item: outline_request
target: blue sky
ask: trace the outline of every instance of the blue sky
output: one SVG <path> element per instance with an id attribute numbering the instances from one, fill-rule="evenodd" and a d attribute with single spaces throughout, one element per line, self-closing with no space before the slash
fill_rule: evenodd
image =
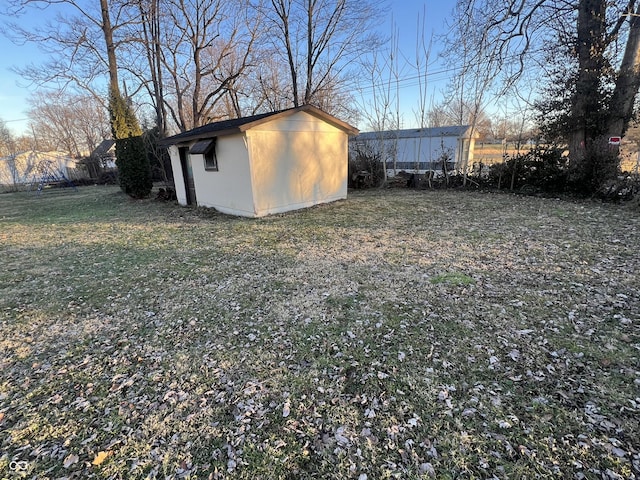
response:
<path id="1" fill-rule="evenodd" d="M 23 67 L 32 63 L 37 64 L 44 58 L 36 46 L 32 45 L 16 46 L 5 37 L 0 35 L 0 102 L 0 117 L 15 134 L 24 133 L 27 128 L 26 116 L 25 112 L 28 108 L 27 99 L 32 91 L 23 79 L 11 71 L 11 67 Z M 455 4 L 454 0 L 428 1 L 406 0 L 390 0 L 391 10 L 386 19 L 386 25 L 381 25 L 382 32 L 391 35 L 391 18 L 398 25 L 400 50 L 410 57 L 414 55 L 418 25 L 418 17 L 422 18 L 426 11 L 425 36 L 443 33 L 445 29 L 445 21 Z M 406 128 L 411 126 L 411 106 L 416 100 L 415 82 L 408 79 L 401 83 L 400 96 L 405 113 L 403 118 Z M 435 73 L 429 76 L 428 91 L 430 96 L 437 98 L 446 85 L 447 75 Z M 437 72 L 442 69 L 436 64 L 438 47 L 434 45 L 430 61 L 435 63 L 429 67 L 429 72 Z M 0 12 L 6 7 L 6 0 L 0 0 Z M 46 10 L 41 13 L 43 17 L 48 14 Z"/>

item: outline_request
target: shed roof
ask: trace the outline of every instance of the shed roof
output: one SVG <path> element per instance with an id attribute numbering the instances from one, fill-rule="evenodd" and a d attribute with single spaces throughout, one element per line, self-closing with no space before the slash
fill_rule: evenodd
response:
<path id="1" fill-rule="evenodd" d="M 115 145 L 115 141 L 111 139 L 105 139 L 97 146 L 91 154 L 91 156 L 96 157 L 102 157 L 109 154 L 111 150 Z"/>
<path id="2" fill-rule="evenodd" d="M 462 125 L 458 126 L 450 126 L 414 129 L 392 130 L 377 132 L 363 132 L 356 136 L 354 140 L 363 140 L 378 139 L 382 138 L 387 139 L 414 138 L 458 137 L 459 138 L 471 138 L 471 127 L 468 125 Z"/>
<path id="3" fill-rule="evenodd" d="M 283 110 L 234 119 L 230 119 L 212 123 L 163 139 L 160 143 L 164 145 L 171 145 L 185 143 L 190 141 L 216 137 L 243 132 L 263 123 L 273 120 L 291 115 L 297 112 L 303 111 L 323 120 L 350 135 L 357 135 L 359 131 L 354 127 L 323 111 L 318 108 L 311 105 L 304 105 Z"/>

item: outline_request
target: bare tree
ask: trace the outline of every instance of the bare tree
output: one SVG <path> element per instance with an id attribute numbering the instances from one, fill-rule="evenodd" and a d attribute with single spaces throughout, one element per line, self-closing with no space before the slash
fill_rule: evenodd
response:
<path id="1" fill-rule="evenodd" d="M 455 69 L 456 73 L 450 83 L 446 110 L 452 123 L 460 125 L 469 125 L 472 138 L 476 136 L 486 137 L 490 127 L 490 120 L 484 112 L 487 104 L 502 92 L 493 90 L 502 65 L 501 54 L 493 50 L 494 45 L 491 41 L 490 21 L 484 23 L 480 20 L 486 12 L 472 8 L 477 2 L 461 0 L 453 11 L 451 29 L 451 34 L 446 44 L 446 59 L 449 67 Z M 466 184 L 469 165 L 463 163 L 461 167 L 464 177 L 464 184 Z M 505 86 L 499 84 L 498 89 Z"/>
<path id="2" fill-rule="evenodd" d="M 30 14 L 40 9 L 57 14 L 54 21 L 30 30 L 15 22 L 11 26 L 16 41 L 37 43 L 51 56 L 46 65 L 30 65 L 17 71 L 38 86 L 56 84 L 60 89 L 87 90 L 107 108 L 110 97 L 120 95 L 123 86 L 126 100 L 136 99 L 139 105 L 151 105 L 159 135 L 164 136 L 171 123 L 181 131 L 229 114 L 241 115 L 241 93 L 238 87 L 239 78 L 250 65 L 253 46 L 261 24 L 258 17 L 259 11 L 249 0 L 230 2 L 219 0 L 94 0 L 90 2 L 78 0 L 8 0 L 11 15 Z M 225 97 L 230 108 L 218 110 L 218 105 Z M 104 78 L 108 79 L 108 96 L 104 85 Z"/>
<path id="3" fill-rule="evenodd" d="M 364 116 L 372 130 L 377 133 L 374 140 L 368 140 L 366 146 L 362 146 L 358 154 L 364 157 L 380 159 L 383 166 L 383 174 L 382 183 L 386 184 L 389 158 L 393 160 L 392 167 L 395 174 L 397 159 L 397 153 L 393 147 L 390 131 L 394 126 L 399 129 L 399 125 L 395 124 L 394 108 L 397 104 L 398 91 L 394 87 L 394 72 L 396 67 L 399 54 L 397 39 L 398 39 L 396 28 L 392 21 L 393 39 L 384 49 L 376 49 L 364 63 L 363 65 L 368 81 L 363 87 L 361 93 L 362 98 L 361 103 Z M 371 154 L 375 151 L 375 156 Z"/>
<path id="4" fill-rule="evenodd" d="M 253 47 L 257 37 L 260 23 L 254 16 L 255 11 L 249 8 L 249 1 L 231 2 L 220 0 L 167 0 L 162 38 L 162 63 L 165 71 L 163 100 L 170 116 L 181 131 L 198 126 L 224 116 L 216 110 L 220 101 L 234 87 L 234 83 L 251 64 Z"/>
<path id="5" fill-rule="evenodd" d="M 507 102 L 503 106 L 503 117 L 502 121 L 505 126 L 505 131 L 503 136 L 493 138 L 504 138 L 506 142 L 512 142 L 518 154 L 522 150 L 525 144 L 533 140 L 539 140 L 540 135 L 538 129 L 535 124 L 535 117 L 534 88 L 523 89 L 516 95 L 509 97 Z M 528 78 L 523 78 L 521 83 L 532 85 L 536 79 Z"/>
<path id="6" fill-rule="evenodd" d="M 260 59 L 251 71 L 250 75 L 246 79 L 247 82 L 245 90 L 249 98 L 250 104 L 250 113 L 257 113 L 262 110 L 271 111 L 277 111 L 282 110 L 291 106 L 293 97 L 293 87 L 287 72 L 287 66 L 273 49 L 262 49 L 255 55 Z"/>
<path id="7" fill-rule="evenodd" d="M 385 64 L 387 60 L 383 59 L 381 60 L 377 52 L 373 54 L 370 62 L 366 65 L 371 83 L 372 89 L 365 102 L 365 106 L 363 110 L 371 128 L 378 133 L 375 143 L 377 145 L 368 145 L 368 148 L 377 152 L 378 157 L 383 165 L 383 184 L 387 181 L 388 160 L 387 147 L 388 142 L 386 129 L 389 129 L 392 121 L 392 106 L 394 102 L 390 78 L 384 78 L 385 72 L 388 72 Z"/>
<path id="8" fill-rule="evenodd" d="M 567 115 L 569 119 L 567 137 L 572 161 L 579 163 L 587 154 L 586 149 L 601 137 L 624 135 L 629 125 L 640 82 L 640 3 L 636 0 L 612 2 L 605 0 L 572 0 L 560 2 L 552 0 L 457 0 L 457 11 L 462 12 L 462 26 L 454 42 L 473 41 L 466 50 L 473 54 L 464 61 L 465 65 L 483 65 L 493 78 L 499 81 L 498 90 L 502 92 L 514 85 L 523 73 L 532 68 L 542 72 L 542 55 L 559 45 L 565 46 L 575 60 L 575 75 L 571 84 L 572 91 Z M 480 34 L 469 36 L 469 31 Z"/>
<path id="9" fill-rule="evenodd" d="M 0 118 L 0 184 L 6 185 L 11 189 L 15 189 L 18 181 L 18 176 L 19 174 L 16 161 L 17 155 L 16 142 L 12 133 L 3 121 Z"/>
<path id="10" fill-rule="evenodd" d="M 431 47 L 430 43 L 426 42 L 425 28 L 426 6 L 422 16 L 418 15 L 416 33 L 415 60 L 413 66 L 417 75 L 418 85 L 418 103 L 414 110 L 415 118 L 421 130 L 427 126 L 428 114 L 427 108 L 428 102 L 427 86 L 428 86 L 427 76 Z M 423 153 L 422 136 L 418 136 L 417 152 L 415 161 L 416 165 L 415 170 L 418 172 Z M 429 177 L 429 184 L 432 179 Z"/>
<path id="11" fill-rule="evenodd" d="M 162 0 L 137 0 L 133 2 L 139 12 L 139 24 L 135 25 L 135 29 L 132 33 L 132 37 L 140 41 L 127 45 L 133 47 L 134 53 L 137 49 L 142 51 L 141 57 L 146 60 L 145 68 L 141 67 L 136 75 L 148 93 L 154 112 L 154 119 L 159 138 L 165 138 L 169 121 L 168 114 L 164 98 L 164 78 L 162 45 L 163 15 Z M 129 58 L 136 58 L 130 54 Z"/>
<path id="12" fill-rule="evenodd" d="M 492 121 L 488 114 L 481 108 L 474 103 L 470 105 L 459 99 L 446 100 L 429 108 L 427 115 L 429 125 L 433 127 L 441 127 L 455 125 L 475 125 L 474 129 L 481 139 L 490 136 L 492 129 Z"/>
<path id="13" fill-rule="evenodd" d="M 380 39 L 373 33 L 375 24 L 381 13 L 379 0 L 269 0 L 265 6 L 265 16 L 271 33 L 268 38 L 287 63 L 291 82 L 292 104 L 296 106 L 317 102 L 319 97 L 329 98 L 324 92 L 328 89 L 333 92 L 337 83 L 344 81 L 343 76 L 351 61 L 366 52 L 372 51 L 380 43 Z"/>
<path id="14" fill-rule="evenodd" d="M 50 87 L 54 85 L 61 89 L 78 89 L 91 94 L 107 107 L 107 97 L 104 93 L 104 77 L 107 76 L 109 89 L 119 89 L 119 73 L 116 52 L 120 45 L 127 40 L 119 35 L 120 30 L 134 20 L 130 15 L 132 10 L 126 0 L 94 0 L 90 2 L 78 0 L 7 0 L 8 14 L 19 19 L 22 15 L 42 16 L 41 11 L 48 11 L 50 20 L 36 26 L 25 27 L 21 21 L 11 22 L 6 32 L 12 38 L 19 43 L 28 42 L 37 44 L 39 48 L 49 55 L 49 60 L 43 65 L 31 65 L 15 68 L 23 77 L 38 86 L 46 85 Z"/>
<path id="15" fill-rule="evenodd" d="M 109 126 L 104 108 L 94 97 L 87 95 L 70 95 L 63 92 L 43 90 L 31 96 L 29 102 L 31 107 L 28 113 L 32 130 L 40 142 L 58 150 L 64 151 L 71 157 L 77 158 L 87 155 L 96 148 L 99 143 L 109 135 Z"/>
<path id="16" fill-rule="evenodd" d="M 4 121 L 0 118 L 0 156 L 6 156 L 16 152 L 16 142 L 12 133 L 10 129 L 6 125 Z"/>
<path id="17" fill-rule="evenodd" d="M 355 58 L 379 44 L 377 37 L 370 33 L 379 15 L 380 0 L 241 0 L 234 2 L 217 0 L 7 0 L 8 12 L 16 18 L 10 28 L 16 41 L 37 43 L 50 57 L 44 65 L 30 65 L 16 70 L 35 85 L 59 89 L 69 95 L 87 91 L 107 109 L 110 96 L 121 93 L 136 109 L 151 109 L 160 137 L 170 130 L 186 130 L 214 120 L 313 102 L 325 109 L 353 119 L 352 101 L 345 87 L 345 73 Z M 50 20 L 30 29 L 20 23 L 20 15 L 30 15 L 45 10 Z M 79 146 L 68 145 L 69 150 L 80 150 Z M 279 28 L 284 31 L 284 35 L 273 35 Z M 269 22 L 263 22 L 262 15 L 268 15 Z"/>
<path id="18" fill-rule="evenodd" d="M 111 95 L 119 94 L 118 67 L 116 53 L 116 43 L 114 39 L 114 26 L 111 21 L 110 4 L 115 3 L 108 0 L 100 0 L 100 5 L 101 21 L 100 26 L 105 44 L 108 70 L 109 74 L 109 91 Z M 73 3 L 77 8 L 77 4 Z"/>

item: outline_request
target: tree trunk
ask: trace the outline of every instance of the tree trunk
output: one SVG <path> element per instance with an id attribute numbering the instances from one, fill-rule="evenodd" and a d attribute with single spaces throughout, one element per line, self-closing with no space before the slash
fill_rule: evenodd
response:
<path id="1" fill-rule="evenodd" d="M 633 114 L 635 100 L 637 93 L 640 88 L 640 4 L 634 14 L 630 14 L 630 28 L 629 35 L 620 69 L 617 78 L 615 87 L 609 109 L 609 119 L 605 133 L 607 136 L 623 136 L 626 132 Z"/>
<path id="2" fill-rule="evenodd" d="M 315 0 L 308 0 L 307 5 L 307 42 L 306 65 L 306 82 L 304 102 L 305 104 L 309 104 L 311 100 L 312 81 L 313 71 L 313 60 L 314 38 L 314 14 Z"/>
<path id="3" fill-rule="evenodd" d="M 571 109 L 571 115 L 573 126 L 569 141 L 570 158 L 574 161 L 579 161 L 584 155 L 588 142 L 599 135 L 597 118 L 593 118 L 593 114 L 602 111 L 600 81 L 604 65 L 603 52 L 606 14 L 606 0 L 580 0 L 578 8 L 577 31 L 578 76 L 576 83 L 576 89 Z"/>
<path id="4" fill-rule="evenodd" d="M 201 57 L 202 53 L 202 48 L 199 44 L 199 39 L 193 39 L 193 45 L 194 49 L 193 56 L 193 63 L 194 67 L 193 78 L 193 92 L 191 100 L 191 107 L 193 122 L 191 128 L 198 127 L 208 122 L 202 120 L 201 115 L 200 100 L 200 96 L 202 84 L 202 61 Z"/>
<path id="5" fill-rule="evenodd" d="M 109 4 L 108 0 L 100 0 L 102 19 L 102 25 L 101 25 L 104 37 L 107 51 L 107 55 L 109 74 L 109 86 L 111 94 L 119 94 L 118 75 L 115 46 L 113 39 L 113 29 L 111 23 L 109 9 Z"/>
<path id="6" fill-rule="evenodd" d="M 142 20 L 142 29 L 144 36 L 144 48 L 149 66 L 152 88 L 150 92 L 153 97 L 153 101 L 159 138 L 163 138 L 166 136 L 167 114 L 164 97 L 161 59 L 162 57 L 162 49 L 160 37 L 161 32 L 160 17 L 160 0 L 148 0 L 148 4 L 144 4 L 144 0 L 138 3 L 138 6 Z"/>
<path id="7" fill-rule="evenodd" d="M 291 1 L 283 0 L 271 0 L 271 3 L 276 12 L 276 13 L 282 24 L 278 27 L 282 34 L 289 66 L 289 72 L 291 77 L 292 83 L 293 103 L 295 107 L 299 107 L 299 100 L 297 72 L 297 68 L 294 55 L 293 48 L 291 41 L 290 21 L 291 9 Z"/>

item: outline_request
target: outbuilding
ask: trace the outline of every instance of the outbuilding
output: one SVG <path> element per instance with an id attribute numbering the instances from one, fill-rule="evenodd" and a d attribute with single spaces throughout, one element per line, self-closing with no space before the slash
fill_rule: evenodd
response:
<path id="1" fill-rule="evenodd" d="M 280 111 L 211 123 L 165 139 L 161 143 L 169 147 L 177 198 L 180 205 L 194 205 L 214 208 L 224 213 L 248 217 L 257 217 L 294 210 L 346 198 L 348 169 L 348 136 L 359 133 L 356 128 L 313 106 L 306 105 Z"/>
<path id="2" fill-rule="evenodd" d="M 478 136 L 477 131 L 468 125 L 456 126 L 365 132 L 350 139 L 350 148 L 352 156 L 363 155 L 372 155 L 383 159 L 389 175 L 393 175 L 401 171 L 416 173 L 451 171 L 465 171 L 473 162 L 473 156 L 475 141 Z"/>

